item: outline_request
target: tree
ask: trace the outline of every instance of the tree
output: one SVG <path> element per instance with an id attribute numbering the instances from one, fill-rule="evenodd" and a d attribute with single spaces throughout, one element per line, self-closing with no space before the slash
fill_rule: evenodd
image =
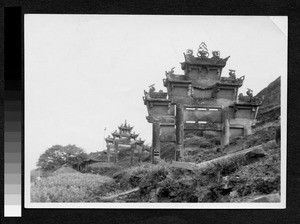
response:
<path id="1" fill-rule="evenodd" d="M 74 145 L 60 146 L 62 145 L 55 145 L 50 148 L 49 148 L 42 154 L 41 154 L 37 163 L 37 166 L 42 169 L 46 171 L 52 171 L 60 167 L 65 164 L 72 166 L 81 162 L 82 160 L 86 155 L 86 154 L 83 149 Z"/>

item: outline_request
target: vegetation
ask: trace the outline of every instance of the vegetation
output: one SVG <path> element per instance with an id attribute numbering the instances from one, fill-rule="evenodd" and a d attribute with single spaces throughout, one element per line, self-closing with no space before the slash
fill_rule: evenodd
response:
<path id="1" fill-rule="evenodd" d="M 94 202 L 98 196 L 104 195 L 111 191 L 116 189 L 117 187 L 112 179 L 108 177 L 91 174 L 71 173 L 66 173 L 48 177 L 43 179 L 31 188 L 31 201 L 34 202 Z"/>
<path id="2" fill-rule="evenodd" d="M 186 161 L 199 163 L 223 156 L 227 154 L 262 144 L 266 156 L 260 158 L 255 162 L 247 165 L 243 159 L 235 161 L 228 161 L 204 171 L 196 170 L 190 171 L 172 167 L 169 162 L 162 161 L 156 164 L 152 164 L 148 162 L 139 162 L 139 158 L 135 157 L 131 166 L 130 156 L 122 159 L 117 163 L 106 163 L 102 162 L 88 165 L 84 173 L 59 173 L 54 175 L 55 172 L 49 176 L 50 171 L 42 171 L 47 173 L 48 177 L 43 178 L 40 182 L 32 185 L 31 198 L 33 202 L 101 202 L 103 197 L 108 196 L 115 195 L 138 187 L 139 190 L 127 195 L 114 199 L 114 201 L 121 202 L 235 202 L 246 201 L 258 195 L 280 192 L 280 143 L 276 143 L 275 138 L 275 126 L 269 126 L 256 131 L 253 135 L 232 139 L 230 146 L 222 150 L 217 146 L 209 144 L 210 140 L 202 141 L 204 137 L 194 136 L 185 139 L 186 148 L 187 150 Z M 171 155 L 165 150 L 165 155 Z"/>
<path id="3" fill-rule="evenodd" d="M 280 148 L 278 144 L 273 141 L 262 145 L 268 156 L 260 158 L 258 162 L 246 165 L 242 161 L 234 163 L 229 162 L 220 167 L 217 166 L 204 172 L 199 170 L 189 171 L 172 167 L 169 163 L 161 162 L 157 164 L 146 164 L 136 167 L 120 171 L 113 176 L 113 178 L 123 190 L 139 187 L 139 191 L 127 198 L 123 198 L 123 201 L 156 202 L 227 202 L 242 201 L 246 197 L 277 192 L 280 190 Z"/>
<path id="4" fill-rule="evenodd" d="M 160 162 L 156 164 L 152 164 L 147 162 L 142 163 L 138 163 L 136 158 L 134 165 L 130 167 L 130 160 L 125 158 L 117 163 L 97 163 L 89 165 L 85 173 L 71 173 L 59 174 L 42 179 L 40 182 L 32 186 L 32 191 L 31 196 L 32 202 L 101 202 L 103 197 L 117 194 L 138 187 L 139 190 L 114 200 L 120 202 L 236 202 L 249 200 L 247 198 L 270 193 L 279 192 L 280 188 L 280 145 L 273 140 L 268 138 L 261 138 L 262 141 L 258 141 L 255 134 L 251 137 L 240 138 L 233 142 L 231 150 L 238 150 L 242 141 L 245 146 L 263 144 L 263 148 L 267 156 L 260 158 L 257 162 L 246 165 L 243 160 L 235 162 L 228 161 L 220 166 L 216 166 L 204 171 L 195 170 L 191 171 L 172 167 L 169 162 Z M 218 157 L 225 152 L 220 152 L 211 153 L 202 151 L 203 155 L 208 153 L 207 160 L 215 156 Z M 269 128 L 265 130 L 260 130 L 257 135 L 264 136 L 263 133 L 268 132 Z M 265 135 L 271 137 L 274 135 Z"/>
<path id="5" fill-rule="evenodd" d="M 264 99 L 257 116 L 258 121 L 258 125 L 262 125 L 268 122 L 271 122 L 279 118 L 280 114 L 280 93 L 281 79 L 279 76 L 276 80 L 271 83 L 265 88 L 256 95 L 258 97 L 264 97 Z"/>
<path id="6" fill-rule="evenodd" d="M 80 148 L 75 145 L 71 145 L 63 146 L 59 145 L 55 145 L 47 149 L 42 155 L 41 154 L 37 163 L 37 166 L 44 171 L 53 171 L 65 164 L 72 166 L 76 165 L 80 165 L 83 160 L 83 158 L 87 156 L 87 155 L 82 148 Z"/>
<path id="7" fill-rule="evenodd" d="M 99 163 L 92 164 L 88 166 L 87 166 L 84 172 L 84 173 L 88 173 L 100 175 L 111 176 L 115 173 L 122 169 L 122 167 L 121 166 L 114 163 L 111 163 L 101 162 Z"/>

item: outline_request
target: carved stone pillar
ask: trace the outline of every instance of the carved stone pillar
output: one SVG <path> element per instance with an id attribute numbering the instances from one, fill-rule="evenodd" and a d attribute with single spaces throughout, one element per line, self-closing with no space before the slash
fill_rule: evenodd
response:
<path id="1" fill-rule="evenodd" d="M 110 161 L 111 153 L 109 147 L 107 145 L 107 159 L 109 163 Z"/>
<path id="2" fill-rule="evenodd" d="M 115 161 L 117 164 L 118 160 L 118 154 L 119 150 L 118 143 L 117 141 L 114 142 L 115 154 Z"/>
<path id="3" fill-rule="evenodd" d="M 179 156 L 179 157 L 183 157 L 183 153 L 184 147 L 183 148 L 184 136 L 184 123 L 183 114 L 184 110 L 182 105 L 178 104 L 176 107 L 176 140 L 177 146 L 176 153 L 180 153 Z"/>
<path id="4" fill-rule="evenodd" d="M 153 127 L 152 130 L 153 128 L 152 141 L 152 154 L 151 152 L 152 164 L 154 161 L 154 153 L 155 151 L 159 151 L 159 156 L 160 154 L 160 138 L 159 140 L 160 132 L 160 124 L 158 123 L 153 123 Z"/>
<path id="5" fill-rule="evenodd" d="M 221 146 L 222 148 L 228 145 L 229 145 L 230 131 L 229 117 L 229 113 L 228 109 L 223 109 L 222 114 L 222 124 L 223 122 L 222 127 L 223 125 L 222 130 L 222 135 Z"/>
<path id="6" fill-rule="evenodd" d="M 133 161 L 135 146 L 137 145 L 133 144 L 131 147 L 130 161 L 130 165 L 132 166 L 133 165 Z"/>

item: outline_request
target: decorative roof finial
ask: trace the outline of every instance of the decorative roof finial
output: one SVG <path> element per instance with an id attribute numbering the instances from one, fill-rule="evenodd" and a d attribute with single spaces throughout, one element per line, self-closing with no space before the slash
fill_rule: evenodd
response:
<path id="1" fill-rule="evenodd" d="M 253 90 L 252 90 L 248 88 L 247 87 L 247 91 L 246 94 L 250 97 L 250 101 L 253 97 Z"/>
<path id="2" fill-rule="evenodd" d="M 220 51 L 212 51 L 213 58 L 220 58 Z"/>
<path id="3" fill-rule="evenodd" d="M 208 58 L 209 54 L 207 47 L 207 46 L 203 41 L 199 46 L 197 56 L 200 57 L 204 58 Z"/>
<path id="4" fill-rule="evenodd" d="M 151 93 L 155 91 L 155 86 L 154 88 L 155 84 L 153 84 L 149 86 L 149 92 Z"/>
<path id="5" fill-rule="evenodd" d="M 186 52 L 187 55 L 193 55 L 193 50 L 191 49 L 187 49 Z"/>
<path id="6" fill-rule="evenodd" d="M 123 126 L 127 127 L 127 120 L 125 118 L 125 125 Z"/>
<path id="7" fill-rule="evenodd" d="M 236 79 L 235 70 L 229 69 L 229 75 L 232 79 Z"/>

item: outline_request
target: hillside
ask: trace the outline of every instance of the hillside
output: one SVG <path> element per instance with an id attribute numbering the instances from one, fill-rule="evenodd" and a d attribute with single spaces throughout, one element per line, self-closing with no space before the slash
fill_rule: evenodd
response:
<path id="1" fill-rule="evenodd" d="M 261 109 L 264 109 L 280 105 L 280 92 L 281 80 L 279 76 L 277 79 L 272 82 L 265 88 L 259 92 L 256 96 L 256 97 L 260 97 L 264 96 L 264 98 L 263 102 L 261 106 Z"/>
<path id="2" fill-rule="evenodd" d="M 256 96 L 257 97 L 264 97 L 264 99 L 262 105 L 261 105 L 257 116 L 258 124 L 259 125 L 276 120 L 280 115 L 280 104 L 281 90 L 280 92 L 281 82 L 280 77 L 277 78 L 277 79 L 272 82 L 265 88 L 259 92 Z"/>

